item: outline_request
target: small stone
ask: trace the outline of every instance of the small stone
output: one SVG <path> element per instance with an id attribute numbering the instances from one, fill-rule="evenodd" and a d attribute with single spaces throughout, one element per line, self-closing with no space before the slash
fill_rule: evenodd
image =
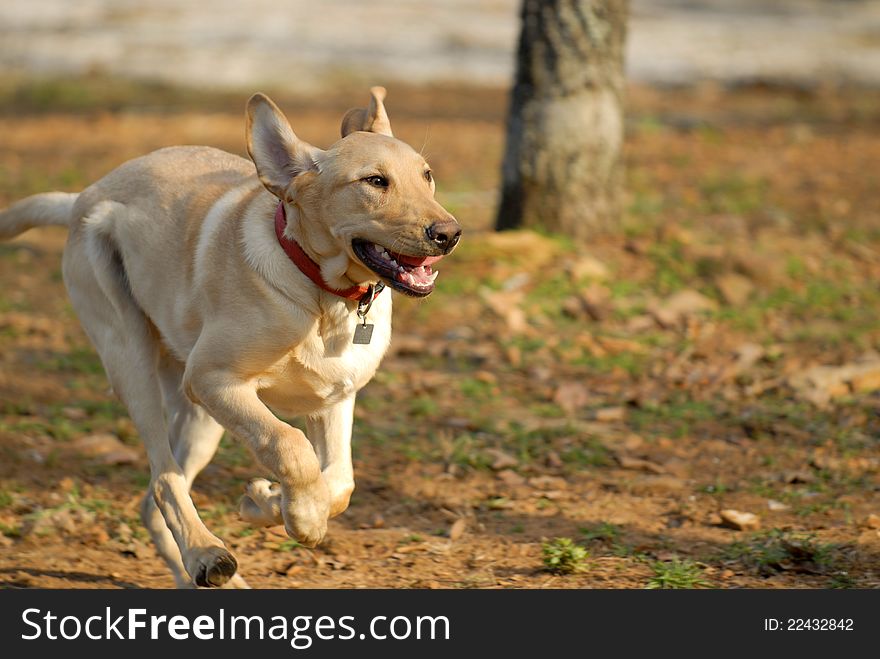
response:
<path id="1" fill-rule="evenodd" d="M 790 506 L 779 501 L 771 499 L 770 498 L 767 502 L 768 509 L 775 512 L 779 512 L 789 510 Z"/>
<path id="2" fill-rule="evenodd" d="M 722 521 L 722 525 L 732 529 L 745 531 L 756 530 L 760 528 L 760 519 L 753 513 L 739 511 L 732 509 L 726 509 L 719 512 Z"/>

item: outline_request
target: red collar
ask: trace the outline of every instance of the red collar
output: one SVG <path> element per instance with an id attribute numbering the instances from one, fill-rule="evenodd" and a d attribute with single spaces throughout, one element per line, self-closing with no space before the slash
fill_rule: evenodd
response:
<path id="1" fill-rule="evenodd" d="M 323 290 L 343 298 L 355 301 L 367 303 L 372 301 L 364 299 L 374 290 L 373 299 L 384 289 L 384 285 L 380 282 L 375 286 L 367 285 L 357 285 L 344 289 L 336 289 L 329 286 L 324 280 L 321 274 L 319 265 L 311 259 L 297 242 L 288 238 L 283 234 L 287 223 L 285 210 L 283 202 L 279 202 L 275 214 L 275 231 L 278 242 L 291 261 L 316 285 Z"/>

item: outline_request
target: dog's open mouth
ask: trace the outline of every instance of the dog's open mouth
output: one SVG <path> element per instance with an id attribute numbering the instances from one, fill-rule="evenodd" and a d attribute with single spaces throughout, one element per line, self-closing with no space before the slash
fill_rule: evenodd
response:
<path id="1" fill-rule="evenodd" d="M 381 277 L 387 285 L 405 294 L 416 297 L 424 297 L 431 293 L 438 273 L 432 270 L 432 265 L 440 260 L 443 256 L 412 256 L 393 252 L 380 245 L 365 240 L 357 239 L 352 242 L 353 251 L 366 266 Z"/>

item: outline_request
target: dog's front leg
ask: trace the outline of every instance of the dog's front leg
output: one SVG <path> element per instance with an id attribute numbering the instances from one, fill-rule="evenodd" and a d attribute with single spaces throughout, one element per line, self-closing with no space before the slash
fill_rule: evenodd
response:
<path id="1" fill-rule="evenodd" d="M 355 485 L 351 457 L 351 441 L 355 398 L 354 395 L 320 413 L 307 418 L 307 428 L 309 436 L 319 458 L 324 478 L 330 493 L 330 517 L 337 516 L 347 509 Z"/>
<path id="2" fill-rule="evenodd" d="M 330 517 L 337 516 L 347 509 L 354 487 L 353 470 L 351 460 L 351 438 L 355 397 L 353 396 L 318 414 L 308 417 L 307 426 L 310 440 L 316 451 L 330 496 Z M 250 480 L 245 494 L 241 501 L 240 510 L 243 519 L 255 525 L 270 525 L 282 523 L 281 510 L 282 499 L 280 485 L 261 478 Z"/>
<path id="3" fill-rule="evenodd" d="M 282 520 L 289 535 L 308 547 L 316 546 L 325 536 L 330 509 L 330 496 L 315 451 L 303 433 L 275 417 L 259 398 L 254 384 L 238 379 L 228 371 L 201 369 L 191 361 L 188 365 L 184 383 L 188 394 L 206 408 L 215 419 L 247 444 L 260 464 L 280 481 L 280 498 L 276 496 L 272 516 Z"/>

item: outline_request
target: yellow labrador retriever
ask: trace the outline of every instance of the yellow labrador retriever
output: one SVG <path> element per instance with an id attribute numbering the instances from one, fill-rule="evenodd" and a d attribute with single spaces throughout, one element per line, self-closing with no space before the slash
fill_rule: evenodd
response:
<path id="1" fill-rule="evenodd" d="M 212 459 L 225 428 L 241 439 L 278 483 L 253 479 L 241 503 L 241 516 L 252 524 L 284 524 L 289 536 L 310 547 L 322 541 L 329 518 L 346 510 L 354 485 L 350 449 L 355 393 L 371 379 L 389 344 L 392 299 L 385 286 L 410 296 L 428 296 L 437 276 L 431 267 L 457 245 L 462 228 L 434 198 L 434 180 L 423 157 L 393 136 L 383 103 L 385 89 L 372 88 L 369 108 L 350 110 L 342 120 L 342 138 L 325 151 L 300 140 L 273 101 L 258 93 L 247 104 L 247 148 L 253 162 L 207 147 L 170 147 L 126 163 L 78 194 L 49 193 L 32 196 L 0 213 L 0 239 L 10 238 L 33 226 L 64 225 L 70 232 L 63 259 L 64 280 L 77 315 L 97 350 L 113 388 L 126 405 L 146 447 L 152 478 L 142 505 L 142 518 L 179 586 L 248 586 L 237 573 L 237 560 L 201 520 L 188 492 L 195 477 Z M 269 409 L 306 416 L 308 436 L 277 418 Z"/>

